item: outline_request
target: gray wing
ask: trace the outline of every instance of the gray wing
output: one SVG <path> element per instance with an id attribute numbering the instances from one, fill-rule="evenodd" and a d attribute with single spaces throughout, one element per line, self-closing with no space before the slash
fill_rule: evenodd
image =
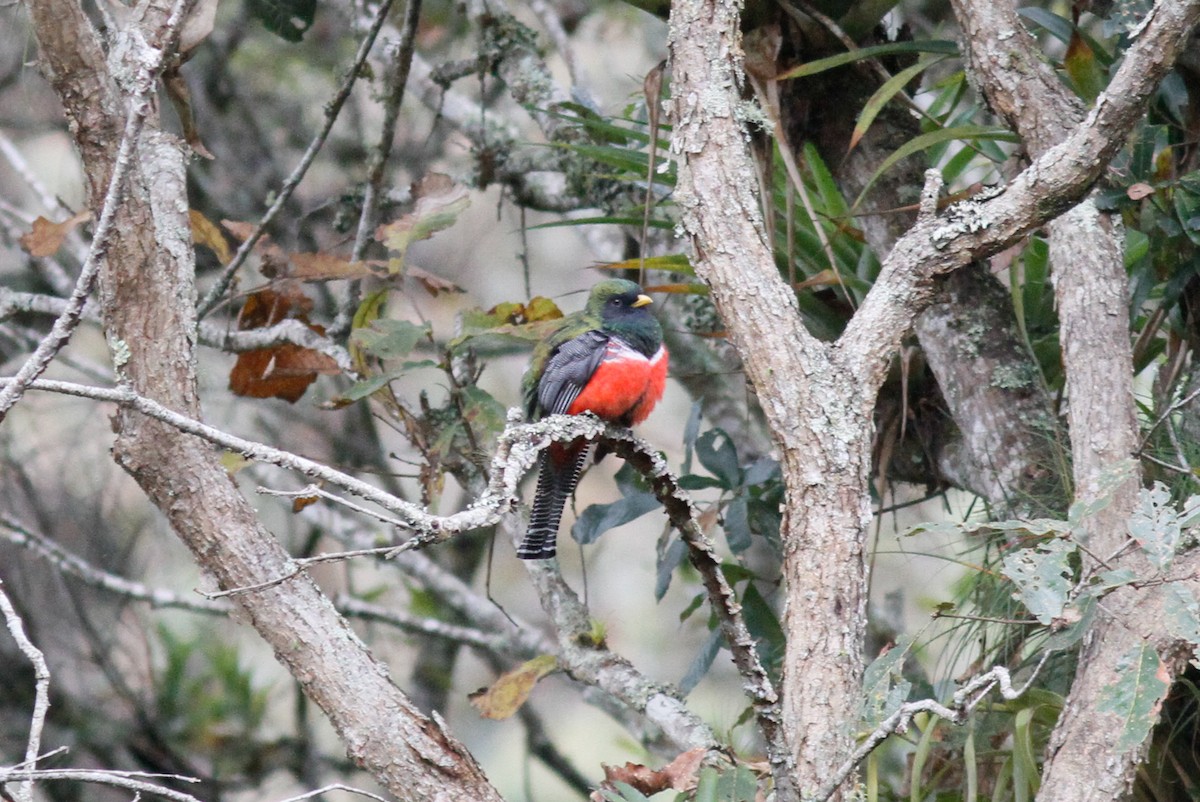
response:
<path id="1" fill-rule="evenodd" d="M 608 343 L 608 336 L 598 331 L 589 331 L 566 342 L 555 351 L 548 360 L 537 389 L 538 405 L 543 415 L 565 413 L 586 385 L 602 360 Z"/>

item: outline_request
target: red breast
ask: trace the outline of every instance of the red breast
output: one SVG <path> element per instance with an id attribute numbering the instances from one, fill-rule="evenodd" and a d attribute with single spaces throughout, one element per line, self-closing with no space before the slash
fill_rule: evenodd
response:
<path id="1" fill-rule="evenodd" d="M 618 340 L 614 339 L 608 343 L 605 355 L 586 385 L 568 409 L 569 414 L 591 412 L 604 420 L 632 425 L 642 422 L 650 413 L 663 394 L 669 359 L 667 348 L 661 347 L 650 359 Z"/>

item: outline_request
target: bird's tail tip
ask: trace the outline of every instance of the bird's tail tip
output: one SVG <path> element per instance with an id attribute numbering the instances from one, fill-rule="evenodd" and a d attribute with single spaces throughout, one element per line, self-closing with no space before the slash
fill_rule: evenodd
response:
<path id="1" fill-rule="evenodd" d="M 554 558 L 556 554 L 556 532 L 530 529 L 517 550 L 517 558 L 524 560 L 537 560 Z"/>

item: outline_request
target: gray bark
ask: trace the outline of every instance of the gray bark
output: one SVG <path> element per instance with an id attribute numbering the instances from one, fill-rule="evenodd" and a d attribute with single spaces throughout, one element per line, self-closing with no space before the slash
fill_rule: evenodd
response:
<path id="1" fill-rule="evenodd" d="M 408 799 L 499 799 L 473 759 L 438 723 L 420 714 L 307 575 L 303 573 L 275 587 L 236 597 L 247 618 L 305 690 L 325 712 L 346 745 L 349 756 L 397 796 Z M 136 162 L 121 197 L 117 229 L 108 246 L 98 283 L 105 333 L 132 388 L 179 412 L 198 418 L 194 347 L 196 334 L 194 272 L 182 149 L 150 113 L 136 150 Z M 114 458 L 137 480 L 205 570 L 225 589 L 260 584 L 289 571 L 291 559 L 233 486 L 213 447 L 164 424 L 125 409 L 116 415 Z M 124 106 L 138 65 L 114 57 L 107 66 L 96 32 L 73 0 L 40 0 L 29 4 L 45 70 L 61 98 L 86 167 L 88 196 L 93 209 L 100 209 L 120 142 Z M 136 30 L 119 32 L 111 52 L 119 55 L 142 37 L 154 47 L 165 47 L 168 6 L 148 2 Z"/>
<path id="2" fill-rule="evenodd" d="M 861 675 L 865 572 L 864 543 L 870 516 L 868 485 L 871 408 L 891 359 L 914 318 L 933 298 L 933 278 L 1003 249 L 1080 200 L 1121 145 L 1200 10 L 1200 3 L 1161 5 L 1086 122 L 1015 178 L 999 197 L 957 205 L 939 217 L 935 211 L 937 183 L 928 184 L 922 199 L 923 215 L 893 249 L 869 295 L 838 341 L 829 345 L 813 339 L 801 325 L 795 297 L 778 273 L 763 231 L 741 106 L 740 7 L 720 0 L 682 0 L 673 5 L 668 40 L 673 63 L 672 150 L 681 165 L 676 196 L 695 252 L 697 273 L 711 286 L 713 297 L 744 360 L 782 458 L 787 495 L 782 535 L 789 603 L 785 618 L 784 727 L 795 761 L 794 783 L 776 774 L 781 800 L 818 787 L 848 752 Z"/>
<path id="3" fill-rule="evenodd" d="M 1084 572 L 1095 568 L 1095 559 L 1118 554 L 1128 540 L 1125 524 L 1136 499 L 1139 471 L 1132 469 L 1112 488 L 1112 472 L 1136 453 L 1139 439 L 1132 384 L 1133 364 L 1128 315 L 1128 292 L 1121 245 L 1115 223 L 1087 200 L 1050 224 L 1050 251 L 1067 379 L 1067 407 L 1077 500 L 1091 501 L 1108 494 L 1112 502 L 1087 522 L 1088 553 L 1084 558 Z M 1039 800 L 1106 800 L 1128 795 L 1144 748 L 1112 756 L 1110 739 L 1100 736 L 1121 726 L 1115 716 L 1096 709 L 1101 692 L 1119 679 L 1115 668 L 1122 656 L 1145 641 L 1155 642 L 1172 675 L 1184 666 L 1178 655 L 1183 644 L 1168 637 L 1160 617 L 1146 614 L 1160 602 L 1156 588 L 1124 592 L 1104 606 L 1084 645 L 1072 690 L 1049 747 Z M 1011 4 L 958 0 L 953 4 L 964 33 L 970 70 L 994 109 L 1019 132 L 1033 156 L 1041 155 L 1067 137 L 1071 123 L 1083 117 L 1078 105 L 1038 55 L 1034 43 Z M 1180 16 L 1168 24 L 1174 35 L 1153 58 L 1171 61 L 1196 20 L 1195 10 L 1161 4 L 1150 14 L 1158 23 L 1172 13 Z M 1149 567 L 1134 550 L 1118 563 L 1146 576 Z"/>

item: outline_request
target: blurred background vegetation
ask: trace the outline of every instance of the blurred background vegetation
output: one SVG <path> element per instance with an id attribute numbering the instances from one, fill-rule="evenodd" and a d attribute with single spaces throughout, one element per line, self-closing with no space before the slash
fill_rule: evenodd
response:
<path id="1" fill-rule="evenodd" d="M 212 31 L 180 69 L 187 91 L 161 94 L 198 152 L 188 173 L 201 293 L 216 292 L 205 322 L 218 331 L 252 331 L 294 317 L 349 355 L 354 378 L 305 349 L 271 348 L 255 357 L 207 347 L 200 370 L 206 414 L 213 424 L 360 474 L 445 514 L 477 495 L 532 341 L 602 273 L 634 276 L 654 295 L 673 356 L 666 404 L 642 429 L 696 494 L 770 671 L 780 666 L 779 475 L 754 398 L 675 228 L 668 124 L 657 112 L 667 92 L 665 5 L 555 0 L 447 3 L 391 8 L 371 57 L 354 62 L 378 5 L 349 2 L 224 0 Z M 108 411 L 90 402 L 43 396 L 27 399 L 0 430 L 0 575 L 54 671 L 50 743 L 69 744 L 72 764 L 199 776 L 204 785 L 182 789 L 206 799 L 276 799 L 337 780 L 367 786 L 323 721 L 258 642 L 189 590 L 208 586 L 133 485 L 108 459 Z M 1002 566 L 1005 554 L 1048 537 L 1034 527 L 970 531 L 949 525 L 898 536 L 917 522 L 1067 517 L 1072 488 L 1061 413 L 1066 400 L 1046 243 L 1038 236 L 954 276 L 897 363 L 876 410 L 877 533 L 870 656 L 886 652 L 872 676 L 884 699 L 938 695 L 980 666 L 1025 667 L 1048 643 Z M 912 221 L 924 169 L 939 166 L 955 199 L 999 186 L 1024 163 L 1020 144 L 981 104 L 965 74 L 948 5 L 940 2 L 751 2 L 746 14 L 747 90 L 769 235 L 811 332 L 833 339 L 866 295 L 889 247 Z M 542 621 L 536 598 L 507 544 L 481 532 L 432 549 L 422 563 L 345 563 L 312 569 L 328 592 L 396 615 L 357 614 L 355 625 L 422 708 L 441 712 L 509 799 L 576 799 L 601 780 L 600 763 L 659 761 L 656 737 L 589 703 L 583 688 L 552 674 L 512 719 L 483 720 L 466 696 L 529 656 L 422 635 L 421 620 L 471 624 L 471 606 L 458 607 L 431 577 L 458 577 L 523 621 Z M 1197 48 L 1168 78 L 1103 184 L 1102 203 L 1123 221 L 1148 476 L 1179 503 L 1198 492 L 1200 303 Z M 669 683 L 751 764 L 761 746 L 683 547 L 636 477 L 609 461 L 588 472 L 571 535 L 589 547 L 563 549 L 562 564 L 614 647 L 658 682 Z M 7 374 L 47 329 L 86 249 L 78 219 L 44 252 L 27 238 L 39 217 L 59 223 L 81 209 L 83 179 L 55 98 L 40 74 L 23 6 L 0 5 L 0 354 Z M 1072 671 L 1072 651 L 1066 643 L 1022 700 L 982 707 L 962 729 L 927 720 L 868 760 L 865 791 L 878 799 L 1028 799 L 1036 791 L 1040 758 Z M 1063 80 L 1086 106 L 1102 91 L 1148 1 L 1085 2 L 1030 5 L 1021 12 Z M 1200 799 L 1194 671 L 1171 693 L 1137 792 L 1145 799 Z M 328 507 L 258 496 L 262 517 L 296 556 L 384 541 L 391 533 Z M 0 643 L 0 755 L 17 762 L 31 705 L 31 670 L 7 640 Z M 1022 421 L 1016 466 L 972 458 L 963 433 L 1016 410 Z M 114 379 L 94 320 L 57 361 L 51 375 L 94 384 Z M 274 472 L 230 460 L 230 472 L 246 492 L 302 486 Z M 179 595 L 164 608 L 97 579 L 114 576 Z M 94 788 L 47 782 L 37 792 L 54 800 L 118 798 Z M 238 271 L 226 268 L 265 210 L 285 199 Z M 980 382 L 993 393 L 968 419 L 954 398 Z M 293 193 L 285 182 L 314 142 L 320 150 Z M 754 798 L 733 771 L 719 798 Z M 286 364 L 281 384 L 256 382 L 265 363 Z M 87 563 L 72 572 L 58 548 Z M 354 77 L 345 105 L 330 104 Z"/>

